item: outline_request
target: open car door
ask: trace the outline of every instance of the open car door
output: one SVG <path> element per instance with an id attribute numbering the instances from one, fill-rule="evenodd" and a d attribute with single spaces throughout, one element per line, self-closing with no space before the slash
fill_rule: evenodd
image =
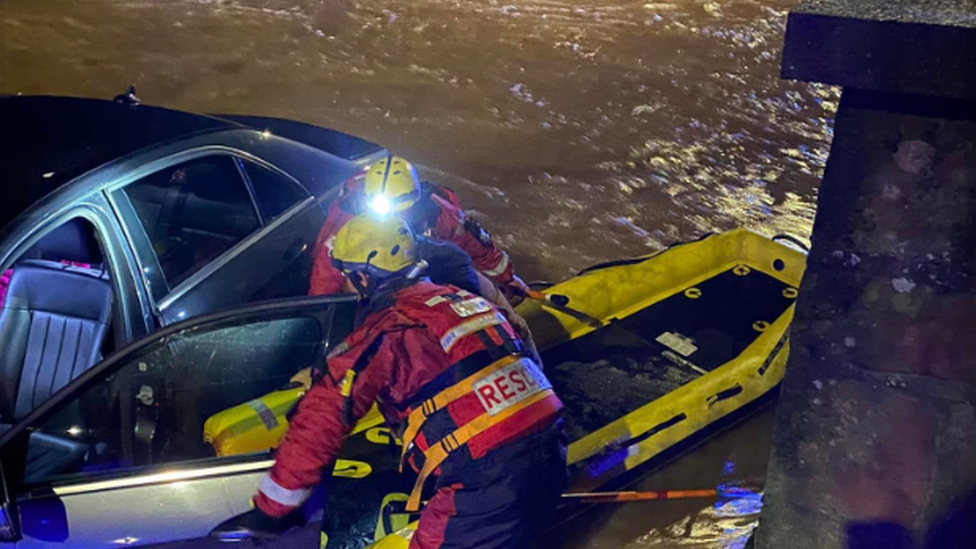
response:
<path id="1" fill-rule="evenodd" d="M 279 389 L 294 390 L 293 375 L 305 369 L 322 367 L 325 354 L 351 330 L 357 301 L 349 295 L 271 302 L 190 319 L 159 331 L 110 356 L 78 378 L 16 425 L 5 426 L 0 438 L 3 490 L 0 494 L 0 546 L 19 549 L 51 546 L 95 549 L 125 546 L 197 546 L 193 539 L 209 547 L 208 533 L 224 520 L 248 510 L 258 479 L 273 464 L 269 450 L 218 456 L 212 441 L 204 441 L 205 421 L 216 413 L 247 402 L 255 402 L 256 416 L 270 432 L 283 417 L 262 407 L 258 398 Z M 354 465 L 336 467 L 336 474 L 361 475 Z"/>

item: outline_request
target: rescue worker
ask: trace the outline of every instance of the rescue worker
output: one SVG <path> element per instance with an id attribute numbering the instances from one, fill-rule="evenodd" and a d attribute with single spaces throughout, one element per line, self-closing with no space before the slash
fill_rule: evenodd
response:
<path id="1" fill-rule="evenodd" d="M 453 242 L 470 256 L 476 269 L 492 279 L 516 305 L 527 293 L 529 288 L 514 273 L 513 265 L 506 253 L 495 246 L 489 234 L 477 221 L 464 213 L 454 192 L 449 189 L 427 182 L 420 183 L 415 167 L 403 158 L 390 155 L 345 182 L 338 198 L 330 207 L 326 220 L 317 238 L 313 256 L 313 270 L 310 282 L 309 295 L 325 295 L 340 292 L 348 288 L 343 274 L 333 266 L 328 253 L 339 229 L 354 216 L 369 213 L 380 217 L 392 214 L 402 215 L 416 234 L 429 236 L 436 240 Z"/>
<path id="2" fill-rule="evenodd" d="M 565 453 L 559 417 L 562 405 L 539 366 L 527 356 L 521 342 L 498 308 L 483 298 L 456 287 L 437 285 L 417 275 L 414 244 L 408 224 L 395 215 L 380 221 L 356 217 L 339 230 L 331 253 L 336 266 L 343 271 L 363 298 L 355 330 L 327 356 L 327 373 L 306 395 L 298 407 L 269 474 L 260 481 L 254 500 L 257 509 L 238 518 L 236 526 L 258 536 L 282 531 L 337 457 L 344 437 L 375 401 L 403 445 L 402 463 L 419 473 L 407 505 L 407 511 L 418 510 L 425 487 L 432 494 L 422 512 L 418 529 L 410 542 L 410 549 L 464 548 L 509 549 L 523 547 L 537 530 L 547 523 L 566 482 Z"/>

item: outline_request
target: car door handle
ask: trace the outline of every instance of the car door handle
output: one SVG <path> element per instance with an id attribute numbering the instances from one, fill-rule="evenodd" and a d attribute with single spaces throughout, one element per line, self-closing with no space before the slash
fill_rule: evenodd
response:
<path id="1" fill-rule="evenodd" d="M 264 515 L 258 509 L 253 509 L 242 514 L 230 518 L 210 531 L 209 537 L 227 542 L 236 542 L 255 539 L 272 538 L 282 534 L 293 528 L 304 526 L 306 521 L 301 511 L 295 511 L 279 519 L 273 519 Z"/>
<path id="2" fill-rule="evenodd" d="M 306 241 L 302 239 L 298 239 L 291 243 L 286 249 L 282 255 L 282 262 L 286 263 L 290 263 L 297 259 L 308 249 L 308 245 Z"/>

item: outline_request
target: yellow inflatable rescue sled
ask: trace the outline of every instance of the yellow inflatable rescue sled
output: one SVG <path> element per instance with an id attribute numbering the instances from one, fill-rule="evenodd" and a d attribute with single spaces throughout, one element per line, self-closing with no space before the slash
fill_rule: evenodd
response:
<path id="1" fill-rule="evenodd" d="M 647 462 L 736 412 L 774 389 L 783 377 L 789 350 L 788 332 L 805 267 L 806 255 L 801 245 L 784 245 L 782 236 L 771 239 L 747 230 L 734 230 L 676 246 L 649 256 L 597 266 L 544 291 L 569 297 L 568 310 L 546 302 L 526 301 L 518 309 L 528 322 L 543 353 L 546 373 L 564 402 L 570 443 L 568 454 L 572 491 L 592 490 Z M 406 549 L 417 523 L 375 541 L 371 549 Z"/>

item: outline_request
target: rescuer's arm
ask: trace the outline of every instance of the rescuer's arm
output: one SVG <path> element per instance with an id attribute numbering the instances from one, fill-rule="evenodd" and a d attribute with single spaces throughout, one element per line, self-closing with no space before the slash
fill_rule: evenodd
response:
<path id="1" fill-rule="evenodd" d="M 509 322 L 523 341 L 532 357 L 541 367 L 541 360 L 529 327 L 524 318 L 515 311 L 511 304 L 505 296 L 495 285 L 491 280 L 481 273 L 477 272 L 479 287 L 479 294 L 486 299 L 494 303 L 504 312 L 507 317 Z"/>
<path id="2" fill-rule="evenodd" d="M 331 295 L 344 291 L 347 281 L 345 275 L 333 266 L 331 255 L 331 249 L 335 235 L 339 230 L 353 216 L 343 208 L 343 197 L 339 196 L 331 205 L 327 213 L 326 219 L 317 237 L 312 254 L 313 265 L 310 280 L 308 295 Z"/>
<path id="3" fill-rule="evenodd" d="M 308 295 L 328 295 L 352 291 L 345 276 L 333 266 L 330 254 L 332 246 L 332 241 L 339 229 L 358 213 L 358 202 L 361 191 L 363 174 L 359 173 L 346 180 L 338 196 L 332 201 L 327 211 L 326 218 L 319 232 L 311 254 L 313 264 L 309 287 Z"/>
<path id="4" fill-rule="evenodd" d="M 342 440 L 357 420 L 367 412 L 389 378 L 391 355 L 384 342 L 368 364 L 355 377 L 349 397 L 343 395 L 342 385 L 344 377 L 337 379 L 327 375 L 307 393 L 300 403 L 297 412 L 292 419 L 284 439 L 276 454 L 276 462 L 270 473 L 260 481 L 254 500 L 259 510 L 270 517 L 283 517 L 299 507 L 322 478 L 323 471 L 334 463 L 342 444 Z M 351 399 L 351 414 L 347 414 L 347 398 Z"/>
<path id="5" fill-rule="evenodd" d="M 438 238 L 451 241 L 465 251 L 471 258 L 475 268 L 496 282 L 508 295 L 520 300 L 528 291 L 528 287 L 514 273 L 514 267 L 508 255 L 496 246 L 490 235 L 475 219 L 468 216 L 459 208 L 437 196 L 430 197 L 441 209 L 434 232 Z"/>

